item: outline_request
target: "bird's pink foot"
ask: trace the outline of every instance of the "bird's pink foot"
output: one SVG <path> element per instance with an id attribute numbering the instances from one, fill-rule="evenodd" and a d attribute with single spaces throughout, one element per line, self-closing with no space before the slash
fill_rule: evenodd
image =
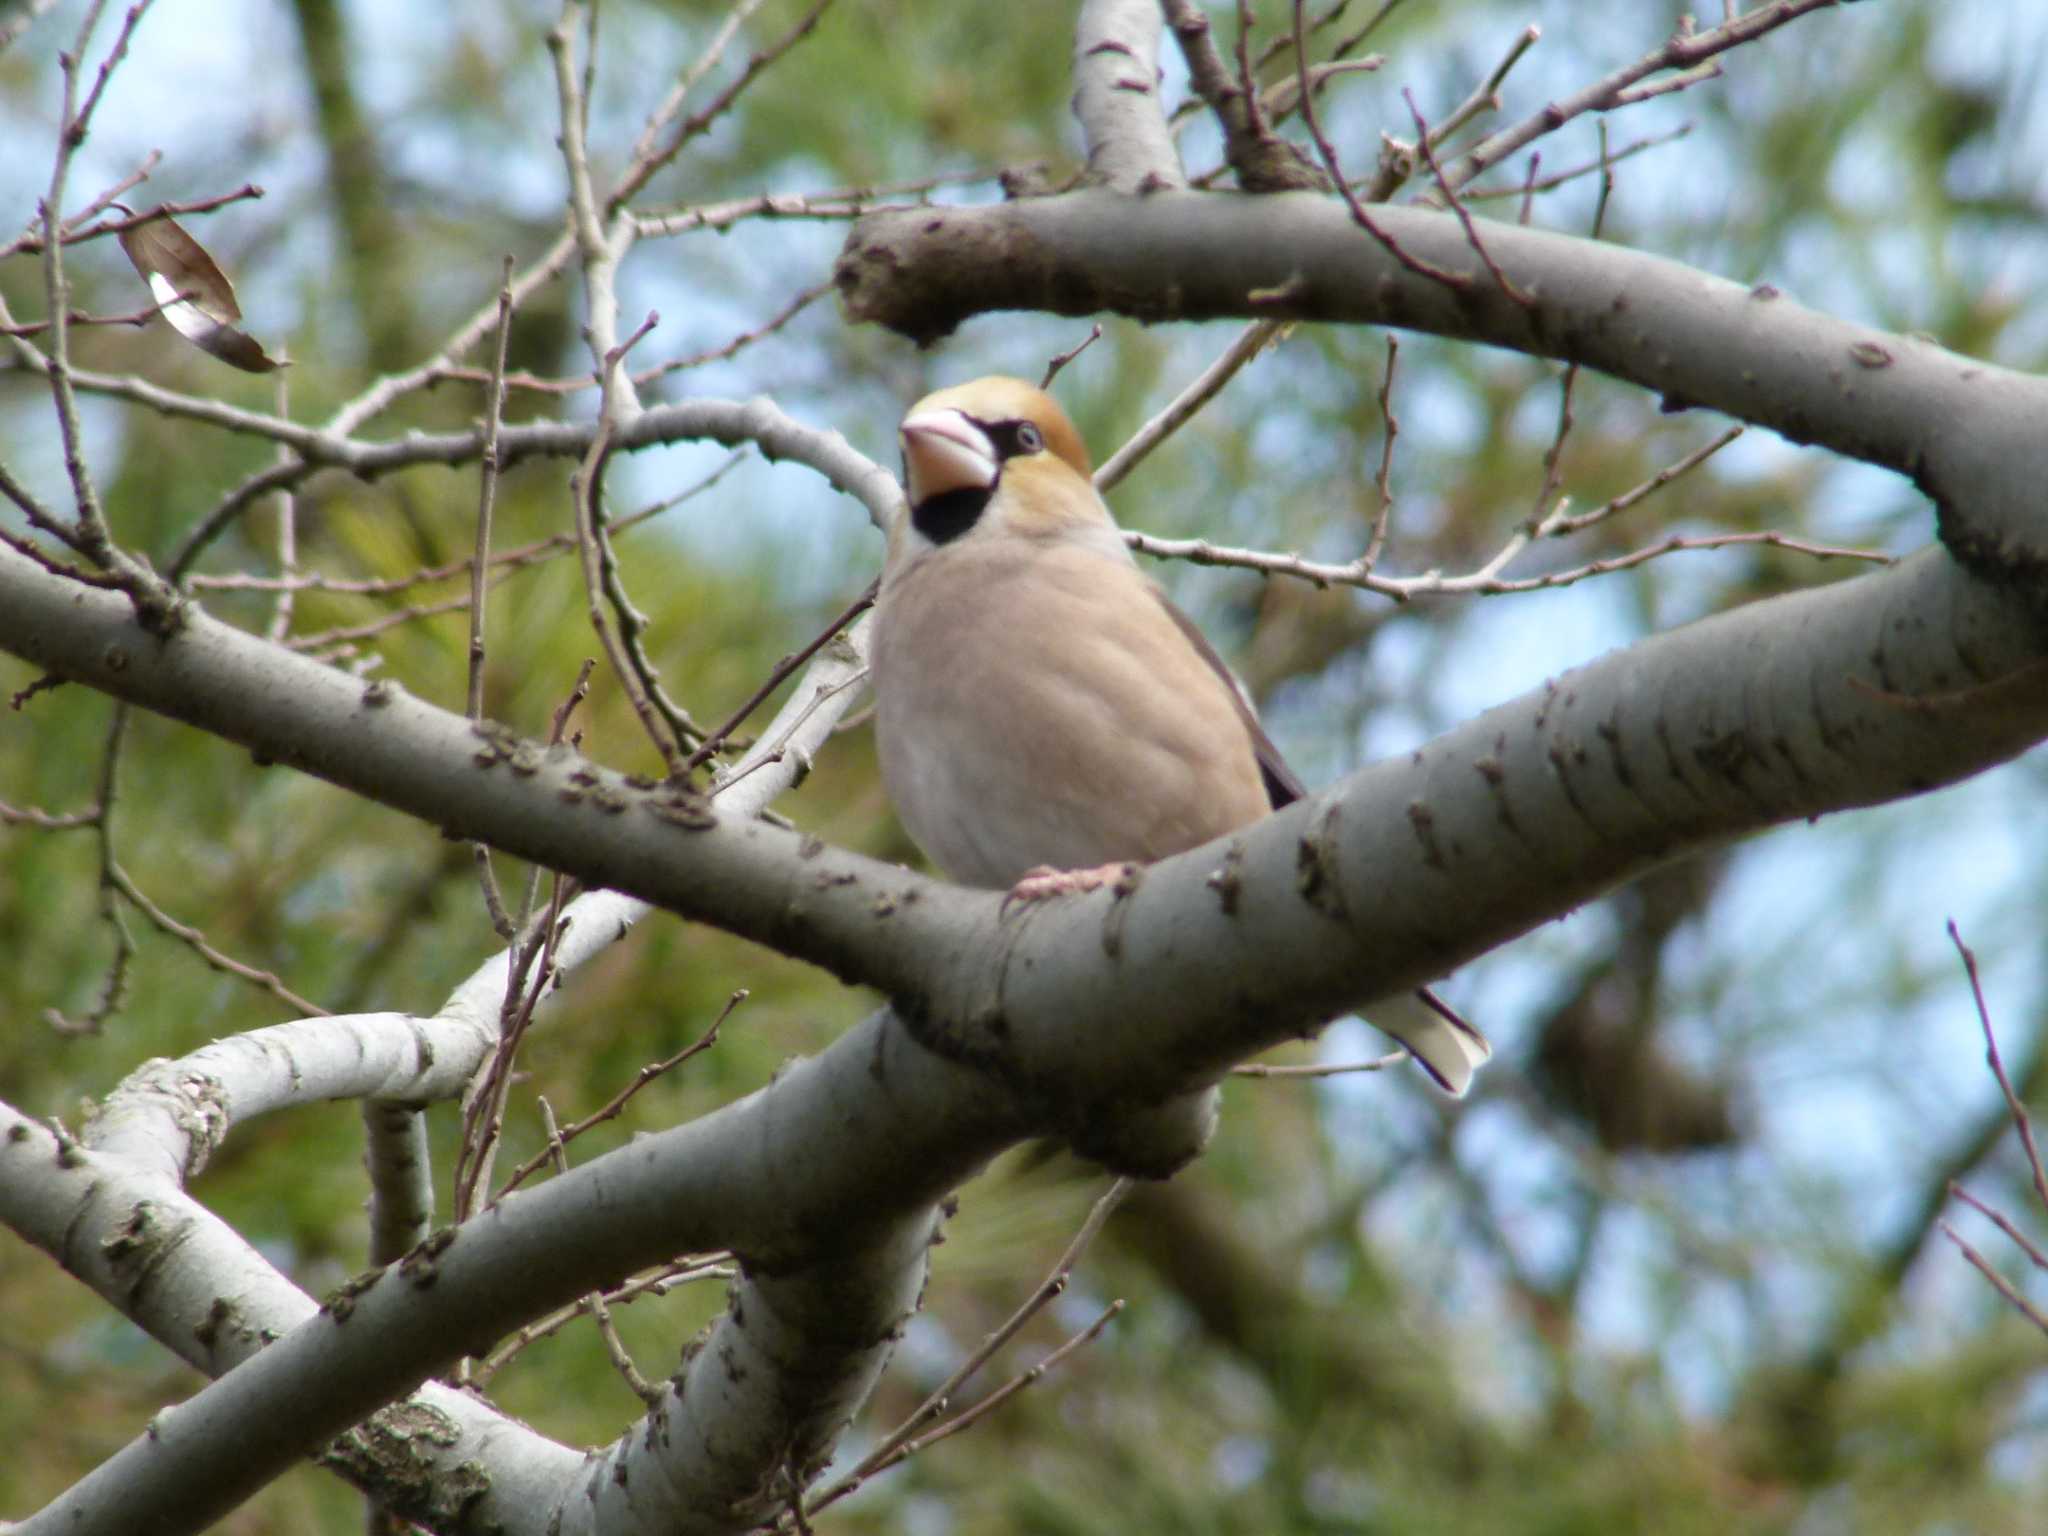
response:
<path id="1" fill-rule="evenodd" d="M 1118 862 L 1085 869 L 1058 869 L 1048 866 L 1037 866 L 1027 871 L 1008 892 L 1004 901 L 1005 913 L 1013 902 L 1031 903 L 1068 895 L 1081 894 L 1120 882 L 1136 870 L 1136 866 L 1127 862 Z"/>

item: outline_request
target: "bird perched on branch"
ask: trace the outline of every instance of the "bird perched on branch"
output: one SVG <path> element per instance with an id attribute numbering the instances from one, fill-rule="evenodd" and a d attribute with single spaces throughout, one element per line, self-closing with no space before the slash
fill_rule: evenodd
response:
<path id="1" fill-rule="evenodd" d="M 1087 450 L 1066 414 L 1048 395 L 1020 380 L 993 376 L 937 392 L 918 402 L 900 426 L 910 512 L 892 529 L 876 610 L 871 661 L 883 782 L 910 836 L 952 879 L 1031 900 L 1106 883 L 1125 861 L 1152 862 L 1216 838 L 1306 794 L 1258 723 L 1243 691 L 1193 623 L 1138 568 L 1092 481 Z M 1482 1035 L 1425 990 L 1430 1012 L 1397 1027 L 1403 1044 L 1443 1088 L 1461 1094 L 1490 1050 Z"/>

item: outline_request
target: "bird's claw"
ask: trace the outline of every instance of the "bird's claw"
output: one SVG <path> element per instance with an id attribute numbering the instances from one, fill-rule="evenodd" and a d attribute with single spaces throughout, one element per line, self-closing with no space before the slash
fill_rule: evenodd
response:
<path id="1" fill-rule="evenodd" d="M 1059 869 L 1043 865 L 1027 870 L 1005 896 L 1001 913 L 1006 916 L 1012 903 L 1032 903 L 1069 895 L 1082 894 L 1123 881 L 1136 867 L 1127 862 L 1118 862 L 1085 869 Z"/>

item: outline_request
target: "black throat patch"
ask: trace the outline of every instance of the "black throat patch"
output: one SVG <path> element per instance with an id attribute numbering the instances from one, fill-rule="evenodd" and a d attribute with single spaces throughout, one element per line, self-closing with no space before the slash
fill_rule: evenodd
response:
<path id="1" fill-rule="evenodd" d="M 993 495 L 994 486 L 984 487 L 961 487 L 928 497 L 911 509 L 912 525 L 934 545 L 943 545 L 971 530 L 981 517 Z"/>

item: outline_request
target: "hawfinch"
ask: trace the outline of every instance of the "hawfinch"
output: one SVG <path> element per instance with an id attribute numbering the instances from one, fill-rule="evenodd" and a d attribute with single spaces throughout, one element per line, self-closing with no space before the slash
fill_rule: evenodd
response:
<path id="1" fill-rule="evenodd" d="M 1105 865 L 1161 860 L 1247 824 L 1306 793 L 1259 725 L 1240 687 L 1194 625 L 1137 566 L 1091 479 L 1089 456 L 1072 422 L 1048 395 L 1019 380 L 991 376 L 922 399 L 901 424 L 909 513 L 891 530 L 874 622 L 871 657 L 881 772 L 889 795 L 912 839 L 955 881 L 1030 897 L 1101 883 Z M 1491 1048 L 1478 1032 L 1424 992 L 1430 1010 L 1396 1026 L 1403 1044 L 1445 1090 L 1460 1095 Z"/>

